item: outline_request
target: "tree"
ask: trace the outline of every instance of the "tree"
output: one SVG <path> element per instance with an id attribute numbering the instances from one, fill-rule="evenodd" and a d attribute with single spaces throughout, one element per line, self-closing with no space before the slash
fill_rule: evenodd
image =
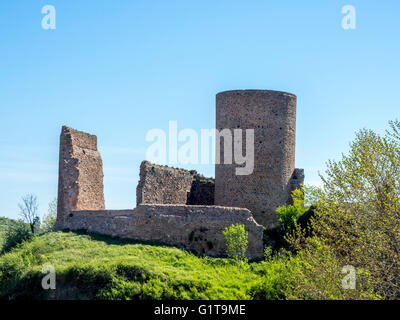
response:
<path id="1" fill-rule="evenodd" d="M 312 222 L 314 239 L 301 239 L 301 234 L 291 242 L 297 245 L 308 253 L 313 254 L 318 251 L 312 249 L 312 243 L 318 239 L 318 243 L 329 248 L 341 267 L 348 265 L 354 266 L 358 271 L 357 287 L 369 287 L 366 282 L 372 285 L 374 292 L 385 299 L 400 299 L 400 141 L 399 137 L 400 122 L 390 122 L 391 128 L 384 137 L 370 130 L 361 130 L 356 135 L 356 139 L 351 143 L 349 152 L 339 161 L 328 161 L 325 177 L 321 177 L 324 183 L 323 189 L 319 196 L 318 205 Z M 320 266 L 317 270 L 328 270 L 328 266 Z M 308 270 L 314 270 L 314 266 L 309 266 Z M 312 261 L 309 255 L 308 261 Z M 315 274 L 309 278 L 318 276 Z"/>
<path id="2" fill-rule="evenodd" d="M 389 121 L 389 124 L 391 129 L 386 131 L 388 136 L 394 141 L 400 142 L 400 121 L 396 119 L 397 120 L 391 121 Z"/>
<path id="3" fill-rule="evenodd" d="M 39 205 L 38 204 L 37 198 L 36 196 L 32 194 L 28 194 L 28 195 L 22 197 L 22 203 L 19 203 L 20 213 L 20 215 L 24 221 L 30 225 L 31 232 L 35 234 L 35 229 L 36 225 L 40 223 L 40 219 L 38 215 L 38 209 Z"/>
<path id="4" fill-rule="evenodd" d="M 49 203 L 48 207 L 48 211 L 46 215 L 44 215 L 42 223 L 41 230 L 44 232 L 50 232 L 55 231 L 55 226 L 57 215 L 57 198 L 55 198 Z"/>

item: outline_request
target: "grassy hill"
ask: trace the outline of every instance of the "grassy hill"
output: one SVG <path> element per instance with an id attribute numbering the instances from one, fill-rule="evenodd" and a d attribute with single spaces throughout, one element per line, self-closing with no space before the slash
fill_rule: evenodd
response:
<path id="1" fill-rule="evenodd" d="M 98 236 L 56 232 L 35 237 L 32 241 L 26 242 L 0 257 L 0 298 L 5 299 L 14 298 L 33 299 L 59 298 L 66 299 L 231 299 L 274 298 L 282 296 L 282 285 L 286 282 L 284 263 L 275 261 L 247 263 L 233 262 L 227 259 L 204 257 L 198 257 L 186 251 L 171 247 L 137 243 Z M 42 268 L 46 265 L 51 265 L 56 269 L 57 287 L 56 294 L 52 297 L 48 290 L 43 290 L 40 285 L 43 277 Z"/>

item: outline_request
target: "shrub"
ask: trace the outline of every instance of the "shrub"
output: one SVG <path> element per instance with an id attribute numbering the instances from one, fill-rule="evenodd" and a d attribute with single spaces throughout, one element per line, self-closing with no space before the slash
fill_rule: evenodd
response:
<path id="1" fill-rule="evenodd" d="M 8 252 L 9 251 L 16 246 L 22 242 L 30 240 L 33 236 L 33 235 L 30 229 L 29 225 L 22 222 L 18 222 L 18 223 L 9 226 L 5 233 L 3 245 L 1 252 L 2 253 Z"/>
<path id="2" fill-rule="evenodd" d="M 41 232 L 51 232 L 55 231 L 55 227 L 57 216 L 57 198 L 54 199 L 54 200 L 49 203 L 48 212 L 43 218 L 43 219 L 41 226 Z"/>
<path id="3" fill-rule="evenodd" d="M 364 129 L 357 133 L 355 140 L 351 143 L 349 153 L 342 156 L 341 161 L 329 161 L 325 177 L 322 177 L 324 184 L 312 223 L 314 237 L 305 239 L 302 233 L 298 233 L 290 242 L 306 256 L 309 264 L 309 272 L 304 274 L 305 283 L 315 283 L 321 273 L 331 271 L 337 274 L 340 266 L 350 265 L 355 267 L 357 272 L 364 275 L 357 283 L 362 288 L 369 288 L 371 284 L 376 295 L 386 299 L 400 299 L 400 293 L 400 140 L 398 134 L 400 127 L 400 122 L 392 122 L 392 132 L 385 136 L 381 136 L 370 130 Z M 318 257 L 320 250 L 315 249 L 315 239 L 319 239 L 319 247 L 325 248 L 330 251 L 331 261 L 318 262 Z M 332 270 L 334 261 L 338 268 Z M 325 277 L 321 284 L 330 277 Z"/>
<path id="4" fill-rule="evenodd" d="M 298 252 L 291 260 L 297 267 L 290 270 L 290 275 L 291 281 L 287 283 L 285 293 L 286 299 L 305 300 L 323 300 L 332 299 L 336 300 L 365 299 L 369 300 L 381 298 L 374 291 L 371 277 L 367 270 L 360 268 L 356 270 L 356 289 L 344 288 L 342 282 L 346 275 L 343 271 L 343 268 L 346 264 L 335 254 L 334 249 L 327 245 L 320 238 L 314 237 L 308 239 L 308 244 L 307 248 Z"/>
<path id="5" fill-rule="evenodd" d="M 317 209 L 313 206 L 312 205 L 309 209 L 297 218 L 297 223 L 301 229 L 305 231 L 307 236 L 310 236 L 312 233 L 312 220 L 315 215 L 315 209 Z"/>
<path id="6" fill-rule="evenodd" d="M 225 237 L 226 241 L 227 251 L 227 257 L 237 260 L 245 260 L 245 253 L 247 249 L 248 241 L 248 232 L 245 230 L 244 225 L 237 224 L 230 227 L 226 227 L 223 233 Z"/>
<path id="7" fill-rule="evenodd" d="M 263 300 L 277 300 L 286 299 L 289 289 L 293 284 L 295 275 L 297 275 L 299 266 L 296 258 L 289 252 L 283 249 L 273 254 L 273 250 L 269 246 L 265 250 L 265 260 L 261 262 L 254 268 L 254 273 L 262 275 L 261 281 L 259 281 L 250 288 L 249 293 L 252 299 Z"/>
<path id="8" fill-rule="evenodd" d="M 40 229 L 41 233 L 50 232 L 51 232 L 55 231 L 56 215 L 52 214 L 48 214 L 43 217 L 43 221 Z"/>
<path id="9" fill-rule="evenodd" d="M 307 212 L 308 208 L 305 207 L 305 197 L 309 203 L 307 203 L 309 208 L 312 204 L 312 203 L 316 201 L 317 188 L 313 187 L 304 187 L 304 189 L 297 189 L 293 190 L 291 195 L 293 203 L 292 205 L 285 205 L 277 208 L 276 211 L 278 222 L 278 230 L 282 237 L 291 232 L 294 228 L 296 222 L 298 218 Z"/>
<path id="10" fill-rule="evenodd" d="M 286 205 L 277 208 L 276 211 L 278 222 L 278 228 L 281 235 L 284 235 L 292 231 L 294 227 L 294 225 L 298 217 L 303 214 L 303 210 L 299 210 L 299 208 L 293 205 Z"/>

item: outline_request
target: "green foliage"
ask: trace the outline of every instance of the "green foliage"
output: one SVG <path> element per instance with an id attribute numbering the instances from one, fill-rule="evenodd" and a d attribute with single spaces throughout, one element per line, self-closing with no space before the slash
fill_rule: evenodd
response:
<path id="1" fill-rule="evenodd" d="M 271 248 L 267 247 L 265 251 L 265 260 L 256 265 L 253 270 L 256 273 L 262 276 L 261 280 L 251 287 L 250 292 L 252 299 L 263 300 L 277 300 L 286 299 L 286 293 L 293 280 L 294 269 L 297 267 L 295 261 L 288 252 L 282 250 L 273 256 Z"/>
<path id="2" fill-rule="evenodd" d="M 397 119 L 393 121 L 389 121 L 390 130 L 387 130 L 387 137 L 396 143 L 399 143 L 400 141 L 400 121 L 398 121 Z"/>
<path id="3" fill-rule="evenodd" d="M 291 196 L 293 202 L 293 206 L 299 210 L 301 213 L 301 211 L 305 211 L 304 203 L 305 197 L 305 193 L 303 189 L 296 189 L 292 191 Z"/>
<path id="4" fill-rule="evenodd" d="M 293 205 L 286 205 L 277 208 L 276 211 L 277 216 L 278 220 L 278 227 L 281 234 L 282 235 L 284 235 L 292 231 L 294 227 L 294 225 L 298 217 L 304 213 L 304 210 L 300 209 L 297 207 Z"/>
<path id="5" fill-rule="evenodd" d="M 19 221 L 15 221 L 13 224 L 9 224 L 3 235 L 3 241 L 1 250 L 1 254 L 9 251 L 21 243 L 32 239 L 33 235 L 28 224 Z"/>
<path id="6" fill-rule="evenodd" d="M 55 232 L 35 236 L 30 242 L 26 242 L 0 257 L 0 299 L 21 299 L 46 298 L 47 290 L 41 290 L 42 268 L 46 265 L 53 265 L 57 274 L 57 295 L 62 299 L 228 299 L 251 299 L 251 289 L 263 281 L 263 273 L 259 270 L 268 268 L 268 264 L 251 263 L 247 264 L 221 258 L 199 257 L 186 251 L 171 247 L 151 245 L 99 236 L 79 235 L 72 233 Z M 277 276 L 284 278 L 284 273 Z"/>
<path id="7" fill-rule="evenodd" d="M 366 299 L 368 300 L 381 298 L 374 292 L 370 274 L 362 268 L 357 270 L 356 279 L 356 289 L 347 289 L 343 288 L 342 281 L 345 275 L 342 271 L 343 265 L 336 255 L 333 248 L 327 245 L 318 237 L 308 238 L 308 244 L 307 248 L 300 251 L 297 254 L 291 261 L 295 266 L 290 269 L 290 281 L 287 286 L 285 293 L 287 299 L 304 300 L 320 300 L 335 299 L 333 300 Z"/>
<path id="8" fill-rule="evenodd" d="M 48 211 L 46 215 L 43 218 L 41 226 L 41 232 L 51 232 L 55 231 L 55 227 L 57 216 L 57 198 L 54 198 L 49 204 Z"/>
<path id="9" fill-rule="evenodd" d="M 315 207 L 313 206 L 311 206 L 308 210 L 298 217 L 296 223 L 300 229 L 304 231 L 305 235 L 308 236 L 312 235 L 312 231 L 313 231 L 312 227 L 312 223 L 313 219 L 315 216 Z"/>
<path id="10" fill-rule="evenodd" d="M 3 244 L 6 233 L 6 232 L 10 226 L 13 226 L 22 222 L 18 221 L 4 217 L 0 217 L 0 252 Z"/>
<path id="11" fill-rule="evenodd" d="M 285 247 L 287 244 L 285 237 L 293 232 L 297 223 L 309 235 L 312 228 L 310 221 L 314 214 L 315 207 L 317 206 L 320 198 L 321 190 L 317 187 L 310 185 L 305 185 L 300 189 L 293 190 L 291 196 L 293 204 L 291 205 L 285 205 L 277 208 L 276 212 L 278 221 L 277 233 L 278 233 L 280 239 L 275 241 L 280 247 Z"/>
<path id="12" fill-rule="evenodd" d="M 360 131 L 351 145 L 349 153 L 342 156 L 342 161 L 329 161 L 322 189 L 304 187 L 304 191 L 298 190 L 293 193 L 293 205 L 278 208 L 279 229 L 291 246 L 291 251 L 265 249 L 265 260 L 260 262 L 242 263 L 247 247 L 247 233 L 242 225 L 233 225 L 224 231 L 229 259 L 198 257 L 186 251 L 170 247 L 150 245 L 104 237 L 50 232 L 24 242 L 0 257 L 0 299 L 37 298 L 46 298 L 46 291 L 40 290 L 41 270 L 44 265 L 53 265 L 57 273 L 57 293 L 63 298 L 86 299 L 319 299 L 400 299 L 400 122 L 391 122 L 391 129 L 386 136 L 380 136 L 369 130 Z M 346 265 L 354 266 L 356 271 L 356 289 L 344 289 L 342 283 L 344 276 L 343 269 Z M 193 242 L 195 235 L 193 231 L 187 235 Z"/>
<path id="13" fill-rule="evenodd" d="M 317 207 L 320 197 L 321 193 L 321 189 L 313 185 L 308 185 L 306 184 L 302 186 L 303 188 L 304 195 L 303 204 L 306 209 L 308 209 L 311 207 Z"/>
<path id="14" fill-rule="evenodd" d="M 237 260 L 205 257 L 198 257 L 186 251 L 170 247 L 143 244 L 100 236 L 79 235 L 72 233 L 56 232 L 34 237 L 31 242 L 25 242 L 13 250 L 0 257 L 0 299 L 47 299 L 48 291 L 41 289 L 42 269 L 45 265 L 53 265 L 57 273 L 57 298 L 62 299 L 230 299 L 346 298 L 377 298 L 366 289 L 355 292 L 340 291 L 339 285 L 343 276 L 337 277 L 340 263 L 332 264 L 332 253 L 326 259 L 323 247 L 319 250 L 320 254 L 310 253 L 301 253 L 296 256 L 284 251 L 274 255 L 271 250 L 266 250 L 265 261 L 239 264 Z M 314 271 L 318 277 L 316 283 L 313 282 Z M 335 267 L 326 269 L 326 265 Z"/>
<path id="15" fill-rule="evenodd" d="M 245 230 L 244 225 L 237 224 L 230 227 L 226 227 L 223 233 L 225 237 L 227 250 L 227 257 L 237 260 L 245 260 L 245 253 L 247 249 L 248 241 L 248 232 Z"/>
<path id="16" fill-rule="evenodd" d="M 388 299 L 400 299 L 400 140 L 394 128 L 400 128 L 400 124 L 392 123 L 392 130 L 385 136 L 381 136 L 370 130 L 361 130 L 351 144 L 347 155 L 342 155 L 341 161 L 329 161 L 325 177 L 323 177 L 324 187 L 319 196 L 318 204 L 312 224 L 314 237 L 306 239 L 300 231 L 290 241 L 293 246 L 300 251 L 308 265 L 302 269 L 310 271 L 303 275 L 302 296 L 314 297 L 323 284 L 333 276 L 335 280 L 343 265 L 353 265 L 358 272 L 357 285 L 359 290 L 369 293 L 372 286 L 375 295 Z M 339 293 L 335 290 L 331 297 L 340 297 Z M 320 279 L 319 284 L 315 282 Z"/>
<path id="17" fill-rule="evenodd" d="M 276 211 L 278 222 L 278 229 L 282 237 L 283 236 L 289 233 L 293 230 L 296 220 L 303 214 L 308 210 L 304 206 L 304 191 L 300 189 L 296 189 L 292 191 L 292 195 L 293 205 L 285 205 L 277 208 Z"/>

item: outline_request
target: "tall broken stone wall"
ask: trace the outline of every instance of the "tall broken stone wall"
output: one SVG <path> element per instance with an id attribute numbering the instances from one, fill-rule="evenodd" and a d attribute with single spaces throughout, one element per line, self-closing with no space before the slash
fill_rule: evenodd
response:
<path id="1" fill-rule="evenodd" d="M 226 252 L 226 242 L 222 231 L 233 224 L 243 224 L 248 234 L 248 248 L 246 255 L 249 259 L 263 257 L 263 227 L 256 222 L 249 210 L 241 208 L 232 208 L 212 206 L 166 205 L 140 205 L 132 210 L 125 210 L 75 211 L 66 217 L 65 229 L 80 230 L 84 229 L 88 231 L 123 238 L 158 242 L 172 245 L 194 251 L 199 254 L 204 254 L 212 256 L 224 256 Z"/>
<path id="2" fill-rule="evenodd" d="M 81 131 L 75 130 L 63 125 L 60 137 L 59 170 L 57 216 L 56 229 L 63 229 L 66 218 L 72 210 L 104 210 L 105 206 L 103 191 L 103 179 L 102 160 L 99 152 L 97 148 L 97 137 Z"/>
<path id="3" fill-rule="evenodd" d="M 183 169 L 175 168 L 153 164 L 147 161 L 142 161 L 140 168 L 140 179 L 136 190 L 137 200 L 137 205 L 142 204 L 179 204 L 202 205 L 214 205 L 214 179 L 203 177 L 194 170 L 190 171 Z"/>
<path id="4" fill-rule="evenodd" d="M 186 204 L 187 198 L 191 188 L 192 180 L 192 176 L 189 171 L 163 166 L 153 164 L 147 161 L 142 161 L 140 168 L 140 179 L 136 191 L 137 205 L 142 204 Z"/>

